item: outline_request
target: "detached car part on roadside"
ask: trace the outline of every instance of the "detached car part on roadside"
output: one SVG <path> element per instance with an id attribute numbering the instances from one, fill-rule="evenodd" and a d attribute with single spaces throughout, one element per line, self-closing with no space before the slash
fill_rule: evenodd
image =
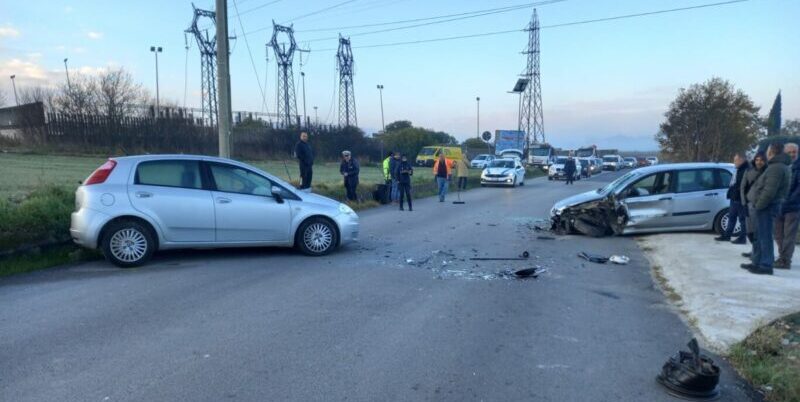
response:
<path id="1" fill-rule="evenodd" d="M 76 208 L 71 217 L 71 236 L 76 244 L 91 249 L 101 249 L 108 260 L 121 268 L 142 265 L 158 250 L 171 249 L 264 246 L 296 247 L 307 255 L 318 256 L 327 254 L 340 245 L 357 240 L 359 228 L 358 216 L 349 206 L 316 194 L 298 191 L 282 180 L 247 164 L 223 158 L 182 155 L 149 155 L 112 158 L 90 175 L 76 191 Z"/>
<path id="2" fill-rule="evenodd" d="M 728 213 L 729 203 L 725 196 L 732 176 L 736 172 L 732 164 L 704 163 L 685 163 L 656 165 L 636 169 L 618 178 L 602 188 L 573 196 L 557 202 L 550 210 L 552 229 L 560 233 L 576 232 L 595 237 L 611 235 L 676 231 L 691 231 L 714 230 L 718 233 L 724 232 L 729 224 Z M 734 232 L 735 237 L 742 229 L 737 222 Z"/>

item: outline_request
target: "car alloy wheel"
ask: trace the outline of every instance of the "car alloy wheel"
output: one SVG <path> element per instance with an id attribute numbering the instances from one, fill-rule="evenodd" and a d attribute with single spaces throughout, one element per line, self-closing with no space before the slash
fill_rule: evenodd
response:
<path id="1" fill-rule="evenodd" d="M 115 258 L 125 263 L 135 263 L 142 259 L 147 254 L 148 248 L 147 240 L 144 234 L 137 229 L 129 227 L 118 231 L 113 234 L 110 240 L 109 250 Z"/>
<path id="2" fill-rule="evenodd" d="M 334 236 L 332 229 L 326 224 L 319 222 L 315 222 L 306 228 L 303 234 L 303 241 L 306 248 L 316 254 L 325 252 L 332 247 Z"/>

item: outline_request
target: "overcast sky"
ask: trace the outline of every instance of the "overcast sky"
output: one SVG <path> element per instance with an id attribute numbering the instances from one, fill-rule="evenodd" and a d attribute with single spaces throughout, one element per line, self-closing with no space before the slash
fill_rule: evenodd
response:
<path id="1" fill-rule="evenodd" d="M 756 0 L 664 14 L 570 26 L 547 27 L 564 23 L 714 3 L 722 0 L 569 0 L 536 6 L 541 24 L 541 66 L 545 132 L 548 142 L 567 149 L 588 144 L 632 150 L 656 149 L 653 137 L 666 109 L 681 88 L 719 75 L 750 95 L 765 115 L 779 89 L 783 92 L 783 118 L 800 118 L 800 32 L 798 0 Z M 386 122 L 405 118 L 418 125 L 450 132 L 461 140 L 476 135 L 476 95 L 481 97 L 480 131 L 517 128 L 517 97 L 508 93 L 525 65 L 526 32 L 518 32 L 456 40 L 381 47 L 360 47 L 525 28 L 532 14 L 533 6 L 495 14 L 374 34 L 361 33 L 434 21 L 356 28 L 350 26 L 440 16 L 529 3 L 533 0 L 317 0 L 311 1 L 229 0 L 230 32 L 236 35 L 231 58 L 233 109 L 262 111 L 262 97 L 245 40 L 245 31 L 260 83 L 266 83 L 266 109 L 274 112 L 276 88 L 274 55 L 265 63 L 265 45 L 271 34 L 271 23 L 293 21 L 298 43 L 312 51 L 304 57 L 307 114 L 313 119 L 316 105 L 320 121 L 335 121 L 335 51 L 337 34 L 352 35 L 358 124 L 369 133 L 380 128 L 381 120 L 377 84 L 383 84 Z M 189 106 L 200 106 L 200 57 L 195 42 L 190 38 L 187 75 L 184 31 L 192 20 L 192 2 L 180 0 L 158 1 L 0 0 L 0 87 L 13 103 L 9 75 L 16 74 L 18 88 L 31 85 L 55 85 L 65 80 L 63 59 L 68 56 L 71 73 L 91 73 L 110 67 L 124 66 L 149 90 L 155 92 L 154 58 L 149 46 L 158 44 L 165 49 L 159 57 L 161 98 L 183 105 L 185 84 L 188 88 L 186 101 Z M 298 112 L 303 113 L 301 84 L 297 86 Z M 213 0 L 198 0 L 196 6 L 213 9 Z M 298 81 L 300 69 L 298 57 L 294 69 Z M 242 14 L 239 22 L 235 5 Z"/>

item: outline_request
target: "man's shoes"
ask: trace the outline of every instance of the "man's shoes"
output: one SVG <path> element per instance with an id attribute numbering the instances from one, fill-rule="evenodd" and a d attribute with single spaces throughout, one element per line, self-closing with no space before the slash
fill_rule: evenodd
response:
<path id="1" fill-rule="evenodd" d="M 742 255 L 740 256 L 747 258 L 752 258 L 752 253 L 750 252 L 745 252 L 740 254 Z"/>
<path id="2" fill-rule="evenodd" d="M 404 211 L 404 208 L 402 207 L 399 208 L 400 211 Z"/>
<path id="3" fill-rule="evenodd" d="M 770 267 L 757 267 L 749 269 L 748 270 L 749 272 L 754 274 L 761 275 L 773 275 L 773 269 Z"/>
<path id="4" fill-rule="evenodd" d="M 740 265 L 740 268 L 748 270 L 757 268 L 758 267 L 754 264 L 750 263 L 744 263 Z"/>
<path id="5" fill-rule="evenodd" d="M 408 210 L 409 212 L 413 211 L 413 210 L 410 206 Z"/>
<path id="6" fill-rule="evenodd" d="M 716 241 L 729 241 L 731 240 L 730 237 L 725 236 L 723 235 L 724 236 L 719 236 L 713 239 Z"/>
<path id="7" fill-rule="evenodd" d="M 731 243 L 734 244 L 745 244 L 747 243 L 745 238 L 741 238 L 741 237 L 734 240 L 731 240 Z"/>
<path id="8" fill-rule="evenodd" d="M 790 269 L 791 265 L 791 263 L 779 259 L 774 262 L 773 267 L 773 268 L 778 269 Z"/>

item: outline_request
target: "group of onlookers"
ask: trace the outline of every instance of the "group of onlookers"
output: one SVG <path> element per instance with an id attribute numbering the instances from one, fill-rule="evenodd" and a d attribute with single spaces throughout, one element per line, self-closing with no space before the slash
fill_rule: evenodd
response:
<path id="1" fill-rule="evenodd" d="M 748 237 L 752 245 L 752 251 L 742 255 L 750 259 L 750 263 L 741 264 L 741 268 L 755 274 L 773 274 L 773 269 L 790 269 L 797 235 L 800 212 L 800 161 L 798 161 L 798 145 L 793 143 L 773 143 L 767 149 L 766 154 L 758 152 L 750 163 L 744 153 L 737 153 L 734 158 L 734 163 L 737 169 L 728 192 L 730 203 L 728 224 L 724 233 L 715 239 L 719 241 L 731 241 L 736 244 L 745 244 Z M 737 220 L 741 228 L 740 237 L 732 239 Z M 778 245 L 778 258 L 774 259 L 774 250 L 773 241 Z"/>

